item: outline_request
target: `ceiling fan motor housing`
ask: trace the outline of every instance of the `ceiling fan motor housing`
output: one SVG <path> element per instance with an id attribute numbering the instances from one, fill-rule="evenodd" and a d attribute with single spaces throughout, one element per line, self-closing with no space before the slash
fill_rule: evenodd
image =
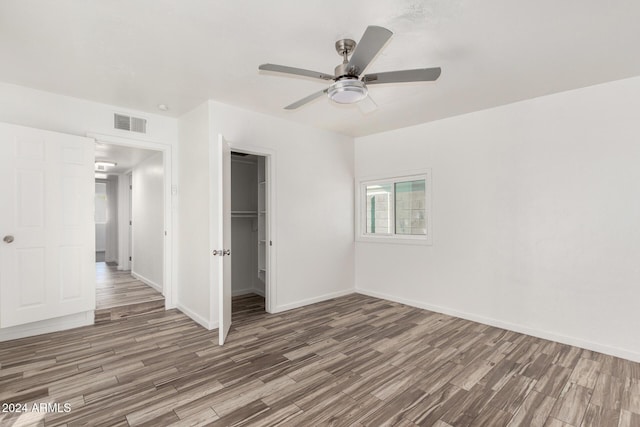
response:
<path id="1" fill-rule="evenodd" d="M 357 78 L 358 74 L 356 68 L 348 63 L 342 63 L 335 67 L 334 72 L 335 77 L 336 75 L 336 80 L 339 80 L 343 78 Z"/>
<path id="2" fill-rule="evenodd" d="M 348 56 L 353 52 L 357 45 L 355 41 L 351 39 L 343 39 L 336 41 L 335 48 L 338 54 L 343 57 L 343 63 L 335 67 L 334 74 L 336 77 L 336 81 L 344 77 L 357 77 L 358 73 L 354 66 L 349 66 Z"/>

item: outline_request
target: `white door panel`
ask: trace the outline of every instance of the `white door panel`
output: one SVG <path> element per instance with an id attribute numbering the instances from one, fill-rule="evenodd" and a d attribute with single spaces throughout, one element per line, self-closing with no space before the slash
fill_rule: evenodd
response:
<path id="1" fill-rule="evenodd" d="M 0 238 L 11 235 L 15 239 L 10 244 L 0 240 L 0 327 L 8 327 L 95 309 L 95 280 L 93 218 L 93 187 L 94 143 L 91 139 L 0 123 L 0 196 L 4 202 L 0 206 Z"/>
<path id="2" fill-rule="evenodd" d="M 222 135 L 219 135 L 216 153 L 219 159 L 218 166 L 219 171 L 218 174 L 219 183 L 218 188 L 218 194 L 219 218 L 221 223 L 217 238 L 219 248 L 223 250 L 223 255 L 219 257 L 219 272 L 218 276 L 219 298 L 219 344 L 223 346 L 230 328 L 232 319 L 231 260 L 231 150 L 229 145 L 224 139 Z"/>

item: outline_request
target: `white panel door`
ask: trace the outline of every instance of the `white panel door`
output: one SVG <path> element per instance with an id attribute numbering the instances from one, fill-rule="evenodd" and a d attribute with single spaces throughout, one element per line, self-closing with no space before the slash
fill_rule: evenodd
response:
<path id="1" fill-rule="evenodd" d="M 217 193 L 218 201 L 218 211 L 219 225 L 217 235 L 217 247 L 222 250 L 222 255 L 218 250 L 218 257 L 219 317 L 219 344 L 223 346 L 230 328 L 232 319 L 231 260 L 231 150 L 229 144 L 225 141 L 223 136 L 219 134 L 216 150 L 216 156 L 219 160 L 218 165 L 218 189 Z"/>
<path id="2" fill-rule="evenodd" d="M 0 327 L 8 327 L 88 311 L 95 309 L 94 200 L 94 144 L 92 139 L 0 123 L 0 240 Z"/>

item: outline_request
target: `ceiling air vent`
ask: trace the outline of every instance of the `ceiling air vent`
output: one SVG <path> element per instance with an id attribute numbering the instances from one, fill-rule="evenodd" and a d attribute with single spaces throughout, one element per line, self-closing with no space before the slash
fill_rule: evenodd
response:
<path id="1" fill-rule="evenodd" d="M 115 113 L 114 116 L 114 128 L 117 129 L 141 133 L 146 133 L 146 125 L 147 121 L 146 119 L 133 117 Z"/>

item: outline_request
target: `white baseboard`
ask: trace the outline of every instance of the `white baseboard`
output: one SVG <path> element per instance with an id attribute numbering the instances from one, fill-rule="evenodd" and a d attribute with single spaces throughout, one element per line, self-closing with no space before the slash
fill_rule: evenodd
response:
<path id="1" fill-rule="evenodd" d="M 209 330 L 217 329 L 218 325 L 218 321 L 210 321 L 202 316 L 187 308 L 178 302 L 176 305 L 176 308 L 197 323 Z"/>
<path id="2" fill-rule="evenodd" d="M 316 297 L 303 300 L 287 304 L 280 305 L 276 306 L 274 311 L 271 313 L 277 313 L 289 310 L 320 302 L 354 293 L 354 289 L 345 290 L 323 295 Z"/>
<path id="3" fill-rule="evenodd" d="M 61 331 L 94 324 L 94 311 L 88 311 L 80 313 L 21 325 L 5 328 L 0 328 L 0 342 L 39 335 L 49 333 Z"/>
<path id="4" fill-rule="evenodd" d="M 120 271 L 126 271 L 131 270 L 131 264 L 129 260 L 127 258 L 123 257 L 119 257 L 117 261 L 117 270 Z"/>
<path id="5" fill-rule="evenodd" d="M 590 341 L 529 327 L 479 315 L 460 311 L 453 309 L 406 299 L 379 292 L 356 288 L 355 292 L 361 294 L 366 295 L 399 303 L 468 320 L 536 337 L 606 354 L 622 358 L 636 362 L 640 362 L 640 353 L 628 350 L 601 344 Z"/>
<path id="6" fill-rule="evenodd" d="M 238 296 L 250 294 L 255 294 L 260 296 L 265 297 L 265 293 L 263 290 L 255 288 L 250 288 L 246 289 L 232 290 L 232 296 Z"/>
<path id="7" fill-rule="evenodd" d="M 135 278 L 139 280 L 153 288 L 164 295 L 162 286 L 147 278 L 133 271 L 131 271 L 131 275 Z"/>

